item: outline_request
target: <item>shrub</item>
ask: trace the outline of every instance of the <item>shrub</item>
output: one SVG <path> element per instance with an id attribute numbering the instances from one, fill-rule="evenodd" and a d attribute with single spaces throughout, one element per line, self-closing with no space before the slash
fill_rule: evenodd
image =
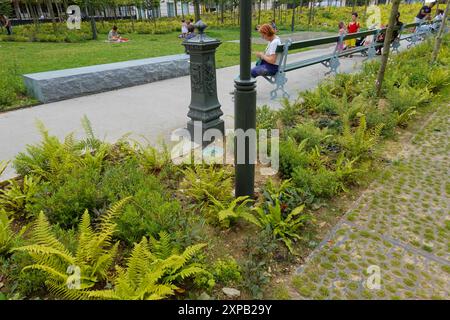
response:
<path id="1" fill-rule="evenodd" d="M 431 95 L 427 88 L 422 88 L 412 87 L 408 85 L 404 84 L 399 87 L 393 87 L 387 92 L 386 96 L 390 103 L 392 110 L 401 113 L 412 107 L 419 107 L 430 100 Z"/>
<path id="2" fill-rule="evenodd" d="M 49 222 L 42 211 L 39 215 L 34 226 L 32 238 L 32 244 L 14 248 L 14 251 L 28 252 L 35 262 L 25 267 L 22 271 L 33 270 L 40 270 L 49 275 L 46 284 L 52 293 L 58 296 L 69 297 L 80 297 L 88 289 L 93 287 L 98 281 L 105 280 L 109 269 L 113 262 L 118 249 L 119 242 L 113 244 L 112 237 L 116 229 L 116 225 L 113 221 L 120 213 L 123 206 L 128 199 L 124 199 L 113 206 L 102 217 L 97 230 L 91 228 L 90 216 L 86 210 L 78 227 L 78 241 L 76 251 L 71 252 L 58 240 L 51 230 Z"/>
<path id="3" fill-rule="evenodd" d="M 117 277 L 114 281 L 114 289 L 107 290 L 87 291 L 83 292 L 81 297 L 95 299 L 152 300 L 162 299 L 170 296 L 175 295 L 176 291 L 184 291 L 180 287 L 186 279 L 193 278 L 208 273 L 199 262 L 191 262 L 195 257 L 206 244 L 196 244 L 185 249 L 183 253 L 179 254 L 174 254 L 164 259 L 158 259 L 152 253 L 147 239 L 143 238 L 141 242 L 135 245 L 127 262 L 127 266 L 125 269 L 117 267 Z"/>
<path id="4" fill-rule="evenodd" d="M 301 166 L 307 166 L 309 163 L 309 158 L 307 153 L 305 150 L 307 140 L 303 140 L 300 144 L 297 144 L 295 140 L 289 137 L 287 139 L 281 141 L 279 146 L 280 150 L 280 171 L 284 177 L 291 178 L 292 173 L 296 167 Z"/>
<path id="5" fill-rule="evenodd" d="M 211 200 L 211 196 L 218 201 L 225 201 L 229 200 L 233 197 L 232 192 L 232 173 L 226 168 L 204 165 L 196 165 L 192 167 L 187 167 L 184 171 L 183 169 L 184 178 L 180 185 L 180 188 L 184 195 L 186 196 L 196 203 L 199 207 L 203 208 L 209 205 Z"/>
<path id="6" fill-rule="evenodd" d="M 298 167 L 293 170 L 292 176 L 292 180 L 295 186 L 303 192 L 307 194 L 311 194 L 315 198 L 328 198 L 333 196 L 338 193 L 341 188 L 341 185 L 334 171 L 326 169 L 325 167 L 321 167 L 317 170 L 307 167 Z"/>
<path id="7" fill-rule="evenodd" d="M 284 98 L 281 103 L 282 103 L 282 108 L 278 110 L 278 115 L 280 120 L 282 121 L 283 125 L 289 127 L 294 125 L 298 120 L 302 112 L 301 105 L 300 105 L 295 102 L 290 103 L 288 99 Z"/>
<path id="8" fill-rule="evenodd" d="M 264 129 L 268 130 L 277 128 L 278 112 L 265 105 L 257 108 L 256 115 L 256 125 L 257 129 Z"/>
<path id="9" fill-rule="evenodd" d="M 92 212 L 107 205 L 105 199 L 99 187 L 101 176 L 97 168 L 88 167 L 86 168 L 77 168 L 61 177 L 61 184 L 57 183 L 45 183 L 41 184 L 34 204 L 32 208 L 33 215 L 37 215 L 40 211 L 44 212 L 52 224 L 58 224 L 66 228 L 70 228 L 77 225 L 81 218 L 85 210 Z"/>
<path id="10" fill-rule="evenodd" d="M 212 272 L 216 281 L 226 286 L 242 282 L 241 268 L 234 258 L 230 256 L 221 259 L 216 260 L 212 268 Z"/>
<path id="11" fill-rule="evenodd" d="M 221 202 L 216 199 L 211 195 L 210 198 L 211 202 L 209 214 L 212 214 L 218 222 L 222 227 L 229 228 L 231 223 L 235 222 L 238 218 L 242 218 L 253 223 L 257 223 L 253 215 L 250 214 L 247 206 L 251 201 L 248 196 L 242 197 L 238 197 L 229 203 L 228 202 Z"/>
<path id="12" fill-rule="evenodd" d="M 28 218 L 31 216 L 33 211 L 32 208 L 34 204 L 37 200 L 37 195 L 39 188 L 39 179 L 36 179 L 31 176 L 25 176 L 22 183 L 15 180 L 10 180 L 10 184 L 4 189 L 0 189 L 0 205 L 9 213 L 14 216 Z"/>
<path id="13" fill-rule="evenodd" d="M 267 228 L 262 230 L 253 237 L 248 237 L 245 243 L 245 248 L 247 255 L 240 265 L 241 266 L 242 284 L 244 288 L 248 290 L 254 299 L 263 299 L 263 290 L 265 286 L 270 281 L 270 276 L 267 271 L 270 263 L 274 254 L 278 248 L 271 229 Z"/>
<path id="14" fill-rule="evenodd" d="M 309 121 L 304 123 L 299 124 L 295 127 L 288 131 L 287 135 L 293 137 L 296 141 L 300 142 L 306 139 L 307 140 L 305 148 L 309 150 L 319 145 L 324 142 L 332 136 L 328 134 L 326 127 L 325 129 L 321 129 L 315 126 L 316 125 L 312 122 Z"/>
<path id="15" fill-rule="evenodd" d="M 137 160 L 131 159 L 120 165 L 113 165 L 106 168 L 99 188 L 109 202 L 114 202 L 124 197 L 133 196 L 132 200 L 123 208 L 123 214 L 117 219 L 118 229 L 118 237 L 131 244 L 140 240 L 144 236 L 155 236 L 162 230 L 174 230 L 178 223 L 181 206 L 177 200 L 172 200 L 164 189 L 160 180 L 156 177 L 145 173 L 145 171 L 139 167 Z"/>
<path id="16" fill-rule="evenodd" d="M 13 239 L 13 233 L 10 225 L 12 220 L 9 219 L 7 214 L 5 210 L 1 208 L 0 213 L 0 255 L 7 253 L 11 247 Z"/>
<path id="17" fill-rule="evenodd" d="M 284 242 L 284 243 L 291 253 L 294 253 L 293 245 L 293 241 L 303 239 L 298 233 L 299 229 L 304 225 L 306 221 L 310 220 L 310 215 L 302 213 L 304 207 L 303 205 L 295 208 L 285 216 L 282 211 L 279 199 L 275 199 L 275 204 L 267 206 L 267 210 L 263 207 L 256 207 L 255 209 L 257 222 L 255 223 L 263 229 L 268 228 L 272 230 L 274 237 Z"/>
<path id="18" fill-rule="evenodd" d="M 344 130 L 342 136 L 337 138 L 338 141 L 342 146 L 345 150 L 347 157 L 351 159 L 355 158 L 359 158 L 363 159 L 372 157 L 373 155 L 374 148 L 379 139 L 384 124 L 379 124 L 374 128 L 372 130 L 368 130 L 365 115 L 361 115 L 360 118 L 359 125 L 353 133 L 348 122 L 349 121 L 344 122 Z"/>

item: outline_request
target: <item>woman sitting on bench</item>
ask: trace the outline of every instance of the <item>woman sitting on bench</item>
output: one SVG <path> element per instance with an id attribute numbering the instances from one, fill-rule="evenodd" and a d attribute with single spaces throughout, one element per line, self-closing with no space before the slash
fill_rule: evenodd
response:
<path id="1" fill-rule="evenodd" d="M 270 76 L 275 75 L 278 71 L 279 65 L 279 56 L 276 52 L 278 45 L 281 45 L 281 41 L 279 37 L 275 35 L 275 31 L 270 24 L 263 24 L 259 29 L 260 34 L 265 40 L 269 42 L 265 52 L 255 52 L 258 59 L 255 67 L 251 69 L 251 74 L 254 79 L 258 76 Z"/>

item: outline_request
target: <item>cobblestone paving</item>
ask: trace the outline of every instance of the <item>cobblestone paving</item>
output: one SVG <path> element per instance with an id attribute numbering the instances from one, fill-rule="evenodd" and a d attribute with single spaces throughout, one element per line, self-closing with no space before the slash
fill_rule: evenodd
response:
<path id="1" fill-rule="evenodd" d="M 441 106 L 412 140 L 412 147 L 387 170 L 353 206 L 330 234 L 298 270 L 292 281 L 292 285 L 302 299 L 450 299 L 450 152 L 449 148 L 450 126 L 450 106 Z M 378 287 L 375 280 L 378 273 L 381 280 Z"/>

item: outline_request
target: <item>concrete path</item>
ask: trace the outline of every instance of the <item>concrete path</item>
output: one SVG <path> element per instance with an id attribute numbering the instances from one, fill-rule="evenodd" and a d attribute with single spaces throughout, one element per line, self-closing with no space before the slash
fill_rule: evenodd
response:
<path id="1" fill-rule="evenodd" d="M 171 132 L 176 129 L 184 127 L 187 121 L 188 106 L 190 102 L 190 78 L 186 76 L 129 88 L 122 89 L 33 107 L 4 113 L 0 113 L 0 160 L 10 160 L 28 144 L 32 144 L 41 141 L 35 123 L 37 119 L 41 120 L 52 134 L 62 138 L 72 131 L 77 136 L 82 136 L 83 132 L 80 121 L 84 114 L 89 118 L 98 137 L 104 138 L 108 141 L 114 141 L 128 133 L 132 133 L 130 137 L 137 139 L 145 139 L 153 144 L 162 139 L 169 139 Z M 233 128 L 234 103 L 230 94 L 234 89 L 234 80 L 239 72 L 239 66 L 234 66 L 217 70 L 217 81 L 218 95 L 224 114 L 224 119 L 228 128 Z M 288 82 L 286 87 L 292 99 L 297 98 L 297 91 L 313 88 L 323 79 L 328 70 L 320 64 L 294 71 L 287 74 Z M 274 108 L 280 108 L 280 101 L 271 101 L 269 93 L 273 87 L 264 78 L 259 78 L 257 84 L 258 97 L 257 102 L 258 107 L 266 104 Z M 364 58 L 356 54 L 353 58 L 345 58 L 341 60 L 340 72 L 352 72 L 359 68 Z M 295 54 L 289 57 L 289 61 L 304 59 L 326 54 L 332 52 L 333 47 L 312 50 Z M 15 174 L 13 170 L 9 167 L 2 178 L 8 178 Z"/>
<path id="2" fill-rule="evenodd" d="M 293 279 L 291 283 L 301 299 L 450 299 L 450 253 L 449 249 L 450 229 L 450 161 L 449 152 L 450 130 L 450 105 L 442 105 L 422 129 L 417 133 L 405 154 L 386 171 L 353 206 L 318 248 L 312 253 Z"/>

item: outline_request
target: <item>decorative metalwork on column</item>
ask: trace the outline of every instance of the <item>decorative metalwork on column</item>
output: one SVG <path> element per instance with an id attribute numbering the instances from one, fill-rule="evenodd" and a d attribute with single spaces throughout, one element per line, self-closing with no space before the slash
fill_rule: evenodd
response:
<path id="1" fill-rule="evenodd" d="M 223 114 L 217 95 L 217 88 L 215 58 L 216 49 L 222 42 L 205 35 L 206 24 L 199 20 L 195 25 L 198 31 L 196 36 L 183 42 L 186 52 L 190 54 L 191 99 L 188 115 L 190 119 L 187 124 L 187 128 L 191 135 L 192 141 L 205 146 L 210 142 L 204 142 L 202 138 L 205 131 L 212 129 L 219 129 L 224 136 L 224 121 L 220 118 Z M 202 133 L 202 137 L 195 136 L 193 132 L 197 132 L 196 128 Z"/>

